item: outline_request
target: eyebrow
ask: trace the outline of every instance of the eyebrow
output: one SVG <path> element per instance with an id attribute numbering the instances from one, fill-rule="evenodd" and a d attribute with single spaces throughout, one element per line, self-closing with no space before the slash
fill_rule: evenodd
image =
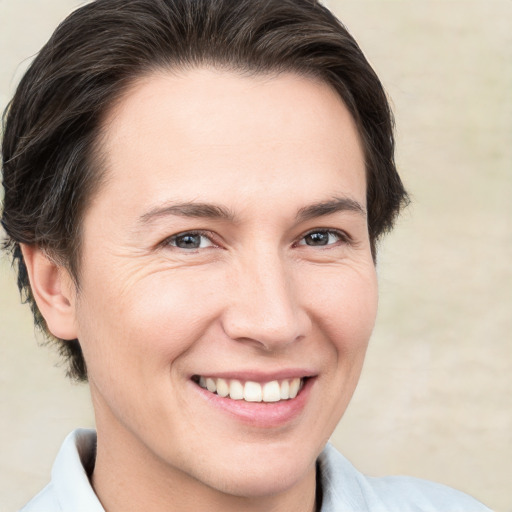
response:
<path id="1" fill-rule="evenodd" d="M 296 216 L 297 222 L 303 222 L 315 218 L 345 211 L 354 212 L 366 217 L 367 213 L 365 208 L 357 201 L 348 197 L 336 197 L 331 200 L 326 201 L 310 205 L 300 209 Z"/>
<path id="2" fill-rule="evenodd" d="M 140 217 L 139 224 L 149 224 L 154 220 L 172 215 L 176 216 L 196 218 L 209 218 L 226 220 L 231 221 L 235 221 L 235 214 L 228 209 L 222 206 L 209 203 L 193 202 L 185 202 L 187 203 L 174 204 L 159 206 L 152 209 Z"/>
<path id="3" fill-rule="evenodd" d="M 161 206 L 157 206 L 141 216 L 139 220 L 140 224 L 145 225 L 150 223 L 155 220 L 169 216 L 176 216 L 194 218 L 205 218 L 225 220 L 232 222 L 236 222 L 237 217 L 233 212 L 223 206 L 210 203 L 196 202 L 187 202 L 176 204 L 165 204 Z M 333 199 L 309 205 L 298 210 L 296 217 L 297 222 L 303 222 L 318 217 L 325 216 L 339 212 L 345 211 L 356 212 L 366 217 L 366 209 L 357 201 L 348 197 L 337 197 Z"/>

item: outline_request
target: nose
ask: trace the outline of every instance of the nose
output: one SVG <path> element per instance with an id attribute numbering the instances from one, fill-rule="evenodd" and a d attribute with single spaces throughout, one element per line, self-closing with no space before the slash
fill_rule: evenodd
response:
<path id="1" fill-rule="evenodd" d="M 301 304 L 301 299 L 296 280 L 296 272 L 277 254 L 252 255 L 231 274 L 228 305 L 223 314 L 223 330 L 233 340 L 254 344 L 267 351 L 277 351 L 299 340 L 307 335 L 311 327 L 310 319 L 305 308 Z"/>

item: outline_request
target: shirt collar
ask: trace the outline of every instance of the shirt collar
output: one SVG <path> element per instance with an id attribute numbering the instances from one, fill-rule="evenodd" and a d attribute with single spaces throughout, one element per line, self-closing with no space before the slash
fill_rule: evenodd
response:
<path id="1" fill-rule="evenodd" d="M 86 469 L 88 467 L 92 474 L 96 449 L 96 431 L 88 429 L 77 429 L 67 436 L 57 456 L 52 469 L 52 483 L 60 506 L 63 511 L 84 512 L 105 512 L 91 485 Z"/>

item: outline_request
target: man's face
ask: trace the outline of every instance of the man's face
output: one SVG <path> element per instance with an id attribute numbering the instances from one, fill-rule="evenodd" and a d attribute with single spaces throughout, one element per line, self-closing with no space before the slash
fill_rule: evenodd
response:
<path id="1" fill-rule="evenodd" d="M 107 178 L 84 218 L 81 284 L 76 310 L 76 330 L 84 352 L 97 419 L 99 447 L 108 446 L 111 463 L 122 463 L 154 478 L 176 474 L 211 489 L 237 495 L 262 496 L 290 489 L 315 473 L 313 463 L 344 412 L 356 385 L 376 314 L 377 288 L 364 211 L 366 205 L 364 156 L 354 122 L 339 98 L 327 85 L 291 74 L 251 77 L 200 68 L 175 75 L 164 71 L 145 77 L 132 87 L 104 122 L 105 137 L 102 142 Z"/>

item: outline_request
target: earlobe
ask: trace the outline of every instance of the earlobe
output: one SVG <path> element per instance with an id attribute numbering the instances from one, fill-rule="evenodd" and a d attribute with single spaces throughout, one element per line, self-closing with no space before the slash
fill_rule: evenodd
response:
<path id="1" fill-rule="evenodd" d="M 76 305 L 76 295 L 74 283 L 67 269 L 54 261 L 39 247 L 22 244 L 21 248 L 26 266 L 33 295 L 39 309 L 46 322 L 49 331 L 56 337 L 62 339 L 77 339 L 77 332 L 75 319 Z"/>

